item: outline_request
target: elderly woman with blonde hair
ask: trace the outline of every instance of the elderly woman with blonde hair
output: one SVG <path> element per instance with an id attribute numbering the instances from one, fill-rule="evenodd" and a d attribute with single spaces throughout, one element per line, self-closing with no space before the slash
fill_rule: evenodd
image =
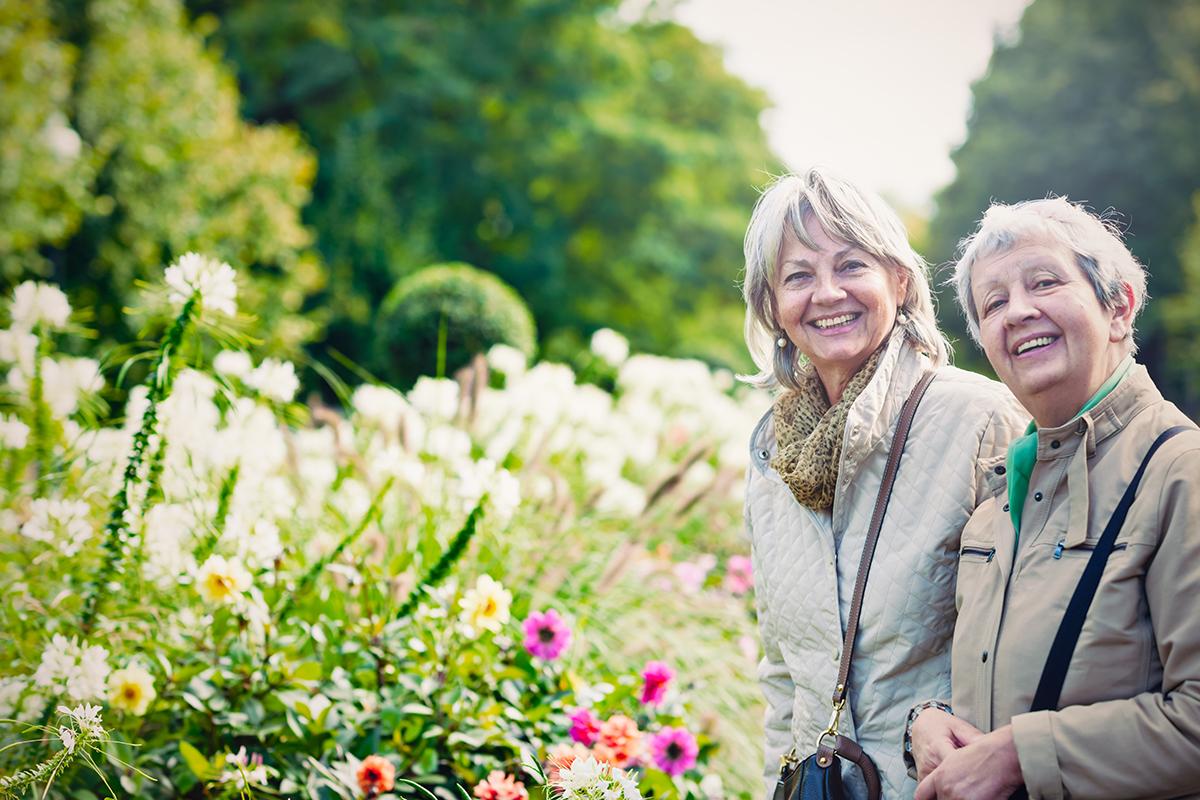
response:
<path id="1" fill-rule="evenodd" d="M 1134 322 L 1145 301 L 1146 273 L 1111 226 L 1063 197 L 990 207 L 975 234 L 965 240 L 955 277 L 959 299 L 974 335 L 998 375 L 1034 418 L 1025 435 L 990 464 L 989 498 L 978 508 L 961 536 L 951 708 L 917 708 L 911 732 L 916 769 L 922 778 L 917 798 L 990 798 L 1025 792 L 1033 798 L 1200 798 L 1200 488 L 1200 438 L 1194 424 L 1160 394 L 1146 370 L 1135 362 Z"/>
<path id="2" fill-rule="evenodd" d="M 745 512 L 752 553 L 764 654 L 758 672 L 767 704 L 765 758 L 768 793 L 774 789 L 781 762 L 792 767 L 820 739 L 827 744 L 839 733 L 866 751 L 885 797 L 910 797 L 915 787 L 898 752 L 909 708 L 918 699 L 949 695 L 949 650 L 954 621 L 954 587 L 960 531 L 987 490 L 976 463 L 1002 452 L 1028 419 L 1001 384 L 947 365 L 948 347 L 936 323 L 926 265 L 909 244 L 902 222 L 879 197 L 816 169 L 778 179 L 764 191 L 754 210 L 745 239 L 746 342 L 761 372 L 748 380 L 776 392 L 773 407 L 752 434 Z M 837 685 L 860 564 L 901 411 L 927 373 L 934 376 L 918 406 L 882 522 L 858 616 L 857 635 L 851 637 L 848 685 Z M 847 764 L 842 790 L 852 797 L 866 797 L 869 788 L 860 769 Z"/>

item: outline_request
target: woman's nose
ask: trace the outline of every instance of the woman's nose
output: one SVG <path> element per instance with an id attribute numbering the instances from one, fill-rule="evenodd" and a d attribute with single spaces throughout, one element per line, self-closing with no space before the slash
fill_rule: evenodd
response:
<path id="1" fill-rule="evenodd" d="M 840 286 L 835 276 L 831 274 L 817 274 L 812 300 L 818 303 L 830 303 L 838 301 L 845 297 L 845 292 Z"/>
<path id="2" fill-rule="evenodd" d="M 1011 292 L 1005 307 L 1005 323 L 1011 326 L 1040 315 L 1040 311 L 1035 304 L 1032 297 L 1022 290 L 1016 290 Z"/>

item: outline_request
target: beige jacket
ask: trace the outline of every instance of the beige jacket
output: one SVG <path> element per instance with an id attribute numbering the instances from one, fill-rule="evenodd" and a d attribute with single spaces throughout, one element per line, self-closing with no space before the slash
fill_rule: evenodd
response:
<path id="1" fill-rule="evenodd" d="M 1019 550 L 1016 555 L 1002 458 L 990 463 L 993 498 L 981 505 L 962 534 L 956 603 L 959 611 L 953 647 L 953 702 L 955 713 L 986 731 L 1011 723 L 1022 772 L 1032 798 L 1155 798 L 1200 797 L 1200 432 L 1186 431 L 1163 444 L 1149 464 L 1084 625 L 1056 711 L 1028 713 L 1050 647 L 1070 597 L 1096 542 L 1152 441 L 1167 427 L 1193 424 L 1160 395 L 1144 368 L 1137 364 L 1107 397 L 1076 421 L 1059 428 L 1039 430 L 1037 456 L 1023 511 Z"/>
<path id="2" fill-rule="evenodd" d="M 915 788 L 899 755 L 907 710 L 918 699 L 949 696 L 949 650 L 954 620 L 954 585 L 960 532 L 974 508 L 989 495 L 977 459 L 1003 452 L 1028 419 L 1008 390 L 995 381 L 948 366 L 940 368 L 916 414 L 880 537 L 865 597 L 850 683 L 849 708 L 842 718 L 842 733 L 856 737 L 880 769 L 885 798 L 911 797 Z M 827 723 L 840 659 L 843 630 L 866 533 L 899 410 L 930 362 L 897 337 L 888 346 L 875 375 L 849 411 L 832 512 L 816 512 L 799 504 L 770 464 L 776 446 L 769 413 L 753 434 L 745 510 L 754 563 L 759 622 L 765 649 L 758 676 L 766 699 L 765 772 L 768 797 L 783 755 L 794 745 L 810 753 L 818 733 Z M 854 797 L 864 789 L 856 767 L 845 770 Z"/>

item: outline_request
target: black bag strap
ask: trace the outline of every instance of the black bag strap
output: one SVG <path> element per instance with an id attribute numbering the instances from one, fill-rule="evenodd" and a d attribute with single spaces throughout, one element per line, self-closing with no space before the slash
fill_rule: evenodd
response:
<path id="1" fill-rule="evenodd" d="M 1046 661 L 1030 711 L 1056 710 L 1072 657 L 1089 610 L 1099 586 L 1107 561 L 1133 502 L 1139 485 L 1152 456 L 1168 440 L 1179 433 L 1194 429 L 1187 426 L 1175 426 L 1161 433 L 1148 450 L 1103 532 L 1087 564 L 1067 607 Z"/>

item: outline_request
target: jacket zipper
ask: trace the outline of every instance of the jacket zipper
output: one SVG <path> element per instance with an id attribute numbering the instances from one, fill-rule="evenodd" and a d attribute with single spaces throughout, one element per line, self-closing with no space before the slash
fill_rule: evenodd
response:
<path id="1" fill-rule="evenodd" d="M 995 548 L 991 548 L 963 547 L 960 552 L 960 556 L 974 555 L 986 557 L 986 561 L 990 563 L 995 554 Z"/>
<path id="2" fill-rule="evenodd" d="M 1056 545 L 1053 556 L 1056 559 L 1061 559 L 1065 543 L 1065 539 L 1060 539 Z M 1096 544 L 1088 544 L 1084 543 L 1072 549 L 1077 550 L 1094 551 Z M 1110 552 L 1116 552 L 1126 549 L 1128 542 L 1121 542 L 1115 544 Z"/>

